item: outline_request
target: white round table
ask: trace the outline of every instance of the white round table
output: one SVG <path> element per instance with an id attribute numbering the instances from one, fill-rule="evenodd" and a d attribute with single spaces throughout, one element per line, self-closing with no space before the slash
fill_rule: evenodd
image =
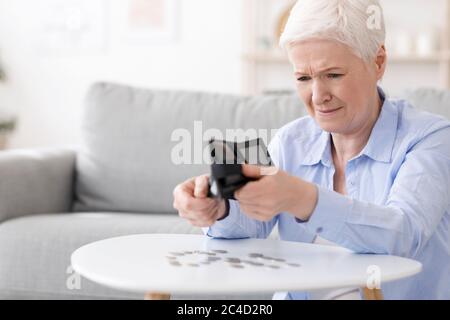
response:
<path id="1" fill-rule="evenodd" d="M 243 239 L 231 240 L 213 239 L 203 235 L 159 234 L 139 234 L 112 238 L 91 243 L 76 250 L 71 257 L 72 268 L 82 276 L 97 283 L 114 288 L 133 292 L 154 293 L 156 298 L 159 294 L 167 298 L 169 293 L 244 293 L 286 291 L 305 291 L 349 287 L 366 287 L 370 276 L 379 276 L 382 283 L 414 275 L 421 271 L 421 264 L 416 261 L 395 256 L 368 254 L 355 254 L 344 248 L 305 243 L 260 239 Z"/>

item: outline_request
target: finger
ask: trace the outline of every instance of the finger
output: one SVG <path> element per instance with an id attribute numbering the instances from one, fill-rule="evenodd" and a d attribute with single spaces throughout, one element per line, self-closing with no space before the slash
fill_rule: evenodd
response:
<path id="1" fill-rule="evenodd" d="M 192 198 L 189 202 L 181 205 L 179 204 L 175 204 L 178 209 L 180 217 L 188 219 L 201 220 L 208 220 L 215 215 L 216 210 L 218 205 L 216 199 L 204 199 L 200 200 L 201 202 L 201 206 L 197 204 L 197 206 L 192 204 L 194 202 L 199 200 Z"/>
<path id="2" fill-rule="evenodd" d="M 188 218 L 186 218 L 189 222 L 191 224 L 198 227 L 208 227 L 214 224 L 217 220 L 216 215 L 217 217 L 217 211 L 219 208 L 219 204 L 217 203 L 211 210 L 198 217 L 194 215 L 190 214 L 189 214 Z"/>
<path id="3" fill-rule="evenodd" d="M 208 193 L 208 183 L 209 185 L 208 177 L 207 175 L 204 175 L 196 177 L 195 181 L 195 185 L 194 196 L 197 198 L 206 198 Z"/>
<path id="4" fill-rule="evenodd" d="M 215 199 L 210 198 L 206 198 L 202 199 L 191 198 L 191 201 L 190 210 L 198 214 L 204 214 L 210 211 L 215 205 Z"/>
<path id="5" fill-rule="evenodd" d="M 279 170 L 277 167 L 273 166 L 261 166 L 260 168 L 260 172 L 261 176 L 268 176 L 277 174 Z"/>
<path id="6" fill-rule="evenodd" d="M 193 212 L 194 214 L 206 210 L 212 206 L 214 202 L 214 199 L 207 198 L 201 199 L 194 198 L 194 197 L 186 193 L 181 193 L 177 196 L 176 205 L 177 203 L 177 208 L 188 212 Z"/>
<path id="7" fill-rule="evenodd" d="M 206 221 L 210 220 L 209 218 L 201 217 L 198 216 L 194 214 L 191 213 L 193 212 L 179 211 L 179 216 L 184 219 L 188 221 L 189 223 L 194 224 L 192 223 L 197 223 L 202 221 Z"/>
<path id="8" fill-rule="evenodd" d="M 215 199 L 212 204 L 210 208 L 206 209 L 202 212 L 194 213 L 190 216 L 191 220 L 196 221 L 197 226 L 209 226 L 215 223 L 217 219 L 217 215 L 219 210 L 220 210 L 221 201 Z"/>
<path id="9" fill-rule="evenodd" d="M 209 220 L 214 216 L 217 209 L 217 205 L 214 201 L 213 201 L 206 206 L 198 210 L 194 210 L 190 212 L 189 213 L 190 217 L 197 220 Z"/>
<path id="10" fill-rule="evenodd" d="M 254 199 L 254 198 L 259 196 L 261 192 L 261 188 L 264 187 L 260 184 L 264 181 L 259 180 L 258 181 L 250 182 L 247 183 L 236 191 L 234 193 L 235 198 L 239 201 L 247 199 Z"/>
<path id="11" fill-rule="evenodd" d="M 261 171 L 260 167 L 256 165 L 242 164 L 242 171 L 243 175 L 250 178 L 254 178 L 256 179 L 261 177 Z"/>
<path id="12" fill-rule="evenodd" d="M 193 194 L 194 189 L 195 185 L 195 178 L 197 177 L 192 177 L 179 184 L 175 187 L 173 192 L 174 194 L 177 192 L 183 191 L 186 192 Z"/>
<path id="13" fill-rule="evenodd" d="M 177 185 L 173 190 L 173 200 L 174 208 L 179 209 L 180 203 L 184 202 L 186 197 L 190 196 L 191 197 L 193 196 L 194 192 L 195 182 L 195 178 L 190 178 L 184 182 Z"/>
<path id="14" fill-rule="evenodd" d="M 178 185 L 174 188 L 173 195 L 174 199 L 173 204 L 174 209 L 181 210 L 189 212 L 192 211 L 200 211 L 208 208 L 214 204 L 214 199 L 204 198 L 194 198 L 195 188 L 195 181 L 197 177 L 193 177 Z M 204 176 L 207 177 L 207 175 Z"/>

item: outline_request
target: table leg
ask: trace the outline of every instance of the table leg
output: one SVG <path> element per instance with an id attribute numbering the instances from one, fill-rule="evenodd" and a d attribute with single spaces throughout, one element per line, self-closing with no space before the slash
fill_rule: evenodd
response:
<path id="1" fill-rule="evenodd" d="M 382 292 L 380 289 L 370 289 L 366 287 L 364 288 L 363 289 L 363 296 L 365 300 L 384 300 Z"/>
<path id="2" fill-rule="evenodd" d="M 147 300 L 170 300 L 170 294 L 165 293 L 161 293 L 149 292 L 145 294 L 144 299 Z"/>

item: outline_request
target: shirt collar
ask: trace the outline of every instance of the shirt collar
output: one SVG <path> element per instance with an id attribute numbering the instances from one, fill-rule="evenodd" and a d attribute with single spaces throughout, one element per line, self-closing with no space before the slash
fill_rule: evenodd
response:
<path id="1" fill-rule="evenodd" d="M 315 165 L 321 161 L 323 165 L 329 167 L 332 165 L 331 148 L 331 137 L 330 133 L 322 130 L 320 134 L 317 138 L 317 140 L 312 143 L 308 151 L 308 156 L 301 158 L 301 165 Z"/>
<path id="2" fill-rule="evenodd" d="M 383 101 L 382 107 L 378 118 L 373 128 L 367 144 L 356 158 L 365 155 L 376 161 L 385 162 L 390 162 L 391 160 L 393 147 L 395 142 L 398 120 L 398 110 L 389 100 L 385 98 L 385 92 L 378 86 L 378 92 Z M 301 160 L 301 165 L 315 165 L 320 161 L 324 165 L 328 167 L 332 166 L 331 145 L 331 134 L 323 130 L 314 143 L 309 151 L 309 155 Z"/>
<path id="3" fill-rule="evenodd" d="M 365 155 L 376 161 L 385 162 L 391 162 L 393 146 L 395 142 L 398 123 L 398 109 L 389 99 L 385 99 L 385 95 L 382 89 L 378 88 L 379 95 L 384 101 L 378 118 L 373 128 L 368 141 L 358 157 L 361 155 Z"/>

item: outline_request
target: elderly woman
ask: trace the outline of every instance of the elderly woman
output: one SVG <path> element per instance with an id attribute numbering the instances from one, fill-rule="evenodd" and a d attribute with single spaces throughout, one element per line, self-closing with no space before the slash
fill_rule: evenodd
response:
<path id="1" fill-rule="evenodd" d="M 309 116 L 295 120 L 279 130 L 269 145 L 269 151 L 278 170 L 273 175 L 260 175 L 260 167 L 247 165 L 243 166 L 244 174 L 259 179 L 244 186 L 235 193 L 236 201 L 228 201 L 207 198 L 208 185 L 207 176 L 194 177 L 177 186 L 174 191 L 174 206 L 182 217 L 187 219 L 194 225 L 203 227 L 209 236 L 232 238 L 250 237 L 261 238 L 267 237 L 277 222 L 281 239 L 290 241 L 313 242 L 320 238 L 360 253 L 390 254 L 414 259 L 423 263 L 423 271 L 416 276 L 392 283 L 381 284 L 385 299 L 450 299 L 450 122 L 440 117 L 419 111 L 405 101 L 388 99 L 377 84 L 382 78 L 387 64 L 384 23 L 380 6 L 377 0 L 299 0 L 292 11 L 279 43 L 284 47 L 293 66 L 298 94 L 307 109 Z M 285 298 L 296 299 L 308 299 L 309 293 L 291 292 Z"/>

